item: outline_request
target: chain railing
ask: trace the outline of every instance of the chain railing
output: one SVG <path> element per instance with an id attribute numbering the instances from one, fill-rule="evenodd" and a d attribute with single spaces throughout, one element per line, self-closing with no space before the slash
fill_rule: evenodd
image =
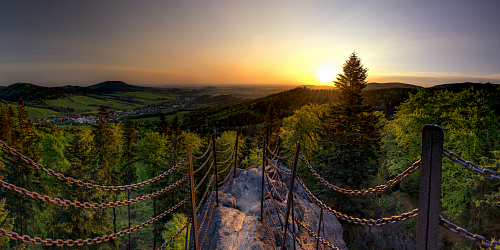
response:
<path id="1" fill-rule="evenodd" d="M 78 246 L 97 244 L 117 238 L 138 230 L 159 220 L 175 210 L 188 201 L 191 197 L 186 197 L 183 201 L 179 202 L 179 203 L 168 210 L 157 216 L 141 224 L 126 230 L 120 232 L 91 239 L 80 239 L 74 240 L 70 239 L 66 240 L 59 239 L 55 240 L 48 238 L 43 240 L 39 237 L 35 237 L 33 238 L 27 235 L 20 236 L 15 232 L 8 232 L 4 229 L 0 228 L 0 235 L 6 236 L 13 240 L 20 240 L 26 243 L 31 242 L 37 245 L 43 244 L 49 246 L 55 245 L 58 246 L 74 246 L 75 244 Z"/>
<path id="2" fill-rule="evenodd" d="M 406 220 L 417 216 L 419 209 L 386 218 L 374 219 L 363 219 L 346 215 L 332 209 L 314 195 L 303 182 L 296 170 L 299 158 L 320 183 L 335 191 L 348 195 L 363 195 L 383 192 L 399 183 L 411 174 L 429 164 L 429 158 L 422 153 L 422 159 L 415 162 L 407 169 L 385 184 L 370 188 L 359 190 L 345 189 L 331 184 L 316 172 L 304 155 L 298 142 L 294 153 L 286 156 L 280 156 L 279 138 L 273 151 L 269 146 L 263 131 L 256 139 L 262 143 L 262 182 L 261 221 L 266 228 L 273 243 L 273 248 L 277 247 L 273 229 L 277 230 L 281 239 L 281 249 L 289 248 L 285 245 L 287 230 L 295 247 L 296 242 L 299 248 L 305 248 L 295 232 L 295 224 L 306 231 L 309 235 L 324 246 L 331 249 L 340 249 L 320 235 L 321 224 L 323 216 L 323 211 L 344 221 L 360 225 L 379 226 Z M 92 239 L 64 240 L 43 239 L 36 237 L 32 238 L 26 235 L 20 236 L 14 232 L 8 232 L 0 227 L 0 234 L 15 240 L 37 244 L 64 246 L 95 244 L 122 236 L 137 230 L 158 220 L 187 202 L 190 197 L 195 197 L 195 193 L 205 181 L 208 175 L 212 172 L 212 176 L 198 205 L 192 200 L 193 216 L 177 233 L 159 248 L 164 249 L 170 244 L 187 228 L 189 223 L 196 224 L 196 218 L 199 211 L 205 210 L 201 225 L 197 226 L 193 236 L 197 242 L 188 244 L 196 249 L 202 248 L 209 229 L 213 212 L 219 201 L 218 196 L 220 185 L 222 193 L 227 189 L 232 179 L 236 177 L 236 165 L 243 165 L 237 161 L 238 155 L 238 143 L 246 143 L 237 139 L 249 139 L 237 134 L 234 139 L 226 143 L 219 143 L 212 137 L 206 151 L 201 156 L 196 157 L 189 153 L 181 161 L 165 172 L 149 180 L 136 184 L 121 186 L 104 186 L 88 183 L 68 177 L 49 169 L 27 157 L 0 141 L 0 147 L 37 169 L 60 180 L 83 187 L 106 191 L 122 191 L 145 186 L 164 178 L 176 170 L 189 158 L 191 174 L 164 188 L 153 193 L 132 199 L 122 201 L 102 203 L 94 203 L 66 200 L 39 194 L 0 180 L 0 186 L 31 198 L 63 206 L 98 209 L 128 205 L 158 196 L 174 188 L 191 177 L 191 195 L 170 209 L 146 222 L 118 233 Z M 318 207 L 321 211 L 317 233 L 302 222 L 294 214 L 294 195 L 301 198 L 297 202 L 304 200 Z M 459 236 L 472 241 L 478 246 L 491 248 L 500 245 L 500 241 L 488 241 L 485 237 L 471 233 L 459 227 L 439 216 L 439 224 Z M 500 180 L 500 176 L 493 170 L 480 168 L 477 164 L 463 159 L 457 154 L 442 147 L 442 154 L 451 160 L 462 165 L 469 171 L 481 174 L 485 178 L 491 180 Z M 206 172 L 197 185 L 194 183 L 193 176 L 204 168 Z M 202 165 L 193 171 L 192 159 L 200 160 L 208 156 Z M 217 154 L 226 153 L 233 150 L 227 159 L 222 162 L 217 162 Z M 280 164 L 290 160 L 294 157 L 291 171 Z M 286 212 L 282 211 L 275 197 L 279 200 L 286 202 Z M 224 173 L 230 169 L 223 181 L 218 183 L 218 174 Z M 216 150 L 216 145 L 225 146 L 234 144 L 223 151 Z M 204 231 L 203 238 L 198 246 L 198 231 Z M 229 163 L 221 172 L 217 168 L 217 164 Z M 270 207 L 274 208 L 278 221 L 273 218 Z M 432 165 L 440 159 L 431 157 Z M 284 185 L 286 179 L 289 186 L 279 187 L 275 184 Z M 289 193 L 284 197 L 279 193 L 284 190 Z M 210 162 L 213 162 L 208 168 L 204 167 Z M 269 203 L 264 206 L 264 199 Z M 288 227 L 290 221 L 293 229 Z M 291 212 L 291 220 L 288 219 Z M 318 221 L 314 216 L 314 221 Z"/>
<path id="3" fill-rule="evenodd" d="M 0 147 L 6 149 L 10 153 L 23 161 L 28 164 L 34 167 L 38 170 L 45 172 L 47 175 L 55 177 L 60 180 L 83 187 L 105 191 L 122 191 L 142 187 L 148 185 L 157 181 L 164 178 L 174 171 L 188 159 L 189 153 L 180 161 L 169 170 L 149 180 L 140 183 L 128 185 L 120 186 L 105 186 L 88 183 L 75 179 L 71 177 L 67 177 L 61 173 L 55 173 L 55 170 L 45 168 L 43 165 L 34 161 L 30 158 L 25 156 L 19 152 L 14 149 L 10 147 L 4 142 L 0 140 Z"/>
<path id="4" fill-rule="evenodd" d="M 312 167 L 304 155 L 302 151 L 300 151 L 301 158 L 310 171 L 320 183 L 335 191 L 348 195 L 356 195 L 356 196 L 360 195 L 373 194 L 379 192 L 383 192 L 390 188 L 394 187 L 397 183 L 405 179 L 406 177 L 420 168 L 420 160 L 417 161 L 404 171 L 395 178 L 391 180 L 389 180 L 386 184 L 377 186 L 373 188 L 364 189 L 360 190 L 355 190 L 345 189 L 334 185 L 330 183 L 320 176 Z"/>
<path id="5" fill-rule="evenodd" d="M 101 203 L 94 203 L 74 201 L 56 198 L 52 198 L 46 195 L 41 195 L 35 192 L 29 191 L 23 188 L 18 187 L 12 184 L 7 183 L 0 179 L 0 185 L 8 189 L 31 198 L 40 200 L 51 203 L 56 205 L 79 208 L 91 209 L 99 209 L 117 207 L 128 205 L 143 201 L 155 197 L 164 193 L 177 186 L 190 177 L 185 175 L 185 177 L 165 188 L 150 194 L 133 199 L 129 200 L 113 202 Z"/>
<path id="6" fill-rule="evenodd" d="M 483 169 L 479 167 L 478 166 L 478 165 L 470 161 L 465 160 L 462 158 L 457 154 L 448 150 L 449 149 L 443 148 L 443 155 L 444 155 L 454 162 L 458 163 L 465 167 L 469 171 L 481 174 L 483 177 L 489 180 L 500 180 L 500 176 L 494 171 L 489 169 Z"/>

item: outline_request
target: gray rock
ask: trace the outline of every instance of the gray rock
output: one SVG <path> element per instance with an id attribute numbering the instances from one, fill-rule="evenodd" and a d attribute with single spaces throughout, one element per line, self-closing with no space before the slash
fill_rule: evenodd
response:
<path id="1" fill-rule="evenodd" d="M 270 197 L 264 201 L 264 207 L 267 208 L 264 218 L 265 223 L 260 221 L 261 211 L 261 189 L 262 167 L 253 167 L 243 170 L 237 169 L 235 178 L 219 191 L 220 207 L 207 206 L 208 202 L 215 203 L 215 191 L 209 194 L 204 208 L 198 212 L 197 220 L 200 228 L 199 241 L 202 249 L 231 249 L 242 250 L 246 249 L 257 250 L 275 249 L 275 247 L 281 247 L 282 241 L 282 223 L 284 223 L 284 217 L 281 211 L 286 211 L 287 195 L 289 177 L 283 176 L 268 181 L 274 188 L 271 192 L 272 200 Z M 314 223 L 318 221 L 320 211 L 316 205 L 311 203 L 300 194 L 300 189 L 295 188 L 294 203 L 294 214 L 297 219 L 316 231 Z M 324 212 L 324 227 L 321 236 L 341 249 L 347 249 L 342 239 L 342 228 L 335 216 Z M 306 230 L 295 224 L 295 235 L 305 249 L 316 249 L 316 239 L 310 236 Z M 287 246 L 293 246 L 294 242 L 292 236 L 288 233 L 286 241 Z M 264 189 L 265 196 L 268 190 Z M 268 226 L 272 232 L 268 232 Z M 290 225 L 291 230 L 294 225 Z"/>

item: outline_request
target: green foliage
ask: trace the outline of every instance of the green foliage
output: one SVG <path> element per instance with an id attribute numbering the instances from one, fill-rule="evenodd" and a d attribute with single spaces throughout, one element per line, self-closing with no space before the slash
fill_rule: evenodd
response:
<path id="1" fill-rule="evenodd" d="M 329 103 L 338 101 L 338 92 L 333 90 L 314 90 L 301 87 L 290 90 L 238 104 L 203 108 L 195 110 L 185 115 L 184 123 L 187 128 L 200 134 L 205 134 L 212 131 L 213 127 L 223 130 L 233 130 L 238 128 L 246 134 L 258 133 L 256 125 L 264 123 L 269 107 L 274 107 L 275 118 L 280 119 L 292 115 L 295 110 L 309 103 L 320 104 Z"/>
<path id="2" fill-rule="evenodd" d="M 356 54 L 352 53 L 343 67 L 343 73 L 339 75 L 334 83 L 340 90 L 342 95 L 340 104 L 332 104 L 322 120 L 322 128 L 318 132 L 320 139 L 320 152 L 316 155 L 317 169 L 325 179 L 334 185 L 350 189 L 361 189 L 377 174 L 380 133 L 380 124 L 381 114 L 375 113 L 372 107 L 363 103 L 362 91 L 366 84 L 367 71 Z M 321 198 L 328 200 L 334 200 L 337 207 L 344 211 L 357 211 L 358 207 L 346 197 L 337 195 L 320 184 L 316 187 L 321 190 Z"/>
<path id="3" fill-rule="evenodd" d="M 164 227 L 165 230 L 162 232 L 162 236 L 163 242 L 169 241 L 171 237 L 172 237 L 185 225 L 187 221 L 187 217 L 184 214 L 174 213 L 172 219 L 165 224 Z M 186 234 L 187 230 L 186 229 L 165 249 L 183 249 L 185 245 L 186 238 Z M 189 233 L 188 236 L 189 238 Z"/>
<path id="4" fill-rule="evenodd" d="M 1 199 L 0 202 L 0 228 L 4 228 L 7 232 L 11 232 L 13 227 L 14 219 L 8 217 L 8 212 L 5 208 L 5 199 Z M 4 250 L 10 249 L 9 242 L 9 238 L 7 237 L 1 236 L 0 239 L 0 249 L 6 249 Z"/>
<path id="5" fill-rule="evenodd" d="M 251 149 L 249 154 L 246 156 L 242 162 L 244 164 L 250 166 L 257 166 L 262 165 L 262 149 L 257 147 L 252 149 Z"/>
<path id="6" fill-rule="evenodd" d="M 297 110 L 295 110 L 293 115 L 283 119 L 283 125 L 281 128 L 281 137 L 283 141 L 282 147 L 286 150 L 282 153 L 288 154 L 294 151 L 295 149 L 296 142 L 300 142 L 302 151 L 308 160 L 313 160 L 314 152 L 319 150 L 318 140 L 320 139 L 318 131 L 321 127 L 321 120 L 329 108 L 329 104 L 316 105 L 318 104 L 310 104 L 304 106 Z"/>
<path id="7" fill-rule="evenodd" d="M 383 148 L 387 155 L 386 167 L 393 177 L 398 174 L 420 158 L 421 142 L 421 130 L 424 124 L 438 124 L 445 130 L 444 147 L 458 154 L 463 158 L 479 164 L 483 163 L 497 171 L 495 151 L 499 149 L 499 133 L 500 129 L 498 116 L 493 113 L 500 99 L 497 91 L 488 92 L 483 90 L 465 89 L 458 92 L 453 92 L 445 90 L 433 91 L 426 89 L 420 89 L 399 107 L 394 119 L 387 124 L 384 130 Z M 459 221 L 463 227 L 470 228 L 474 226 L 479 229 L 478 221 L 490 215 L 498 221 L 498 212 L 491 206 L 483 204 L 498 201 L 499 197 L 495 197 L 494 193 L 499 191 L 498 187 L 479 176 L 466 170 L 462 166 L 443 157 L 442 194 L 442 206 L 446 209 L 445 213 L 453 219 Z M 418 176 L 414 174 L 401 184 L 401 188 L 415 197 L 418 193 Z M 494 229 L 481 226 L 485 233 Z"/>

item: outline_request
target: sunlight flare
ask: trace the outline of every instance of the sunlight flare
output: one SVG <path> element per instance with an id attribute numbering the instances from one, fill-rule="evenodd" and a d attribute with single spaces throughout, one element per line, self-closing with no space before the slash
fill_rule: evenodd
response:
<path id="1" fill-rule="evenodd" d="M 332 82 L 336 75 L 336 71 L 334 67 L 332 65 L 328 64 L 325 64 L 321 66 L 316 70 L 316 76 L 319 80 L 319 81 L 323 83 L 327 83 Z"/>

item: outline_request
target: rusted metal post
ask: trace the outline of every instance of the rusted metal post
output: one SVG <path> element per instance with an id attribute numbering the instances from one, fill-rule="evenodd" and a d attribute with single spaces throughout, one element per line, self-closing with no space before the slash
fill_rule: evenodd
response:
<path id="1" fill-rule="evenodd" d="M 185 250 L 187 250 L 189 241 L 189 225 L 188 223 L 186 230 L 185 245 Z M 187 223 L 191 222 L 190 221 L 190 209 L 188 205 L 187 218 Z"/>
<path id="2" fill-rule="evenodd" d="M 195 250 L 198 250 L 198 238 L 197 225 L 197 221 L 196 214 L 197 214 L 195 198 L 195 189 L 193 165 L 192 155 L 191 144 L 189 149 L 190 167 L 190 189 L 191 201 L 192 209 L 191 207 L 193 221 L 193 225 L 192 226 L 194 234 L 194 244 Z"/>
<path id="3" fill-rule="evenodd" d="M 263 140 L 262 157 L 262 172 L 261 191 L 261 214 L 260 219 L 262 223 L 263 219 L 263 209 L 264 198 L 264 194 L 265 182 L 264 184 L 265 177 L 264 179 L 265 174 L 266 150 L 266 144 L 267 138 Z M 268 130 L 268 128 L 265 129 Z"/>
<path id="4" fill-rule="evenodd" d="M 321 211 L 320 212 L 320 216 L 318 228 L 317 234 L 319 238 L 320 237 L 320 233 L 321 225 L 323 217 L 323 209 L 324 208 L 320 207 Z M 317 242 L 316 249 L 319 249 L 319 239 L 318 237 Z"/>
<path id="5" fill-rule="evenodd" d="M 217 159 L 216 155 L 217 155 L 216 145 L 215 136 L 215 132 L 212 138 L 213 152 L 213 158 L 215 167 L 214 172 L 215 170 L 215 178 L 216 196 L 216 207 L 220 206 L 219 205 L 219 201 L 218 190 L 219 190 L 218 185 L 218 174 Z"/>
<path id="6" fill-rule="evenodd" d="M 293 209 L 292 205 L 293 201 L 293 191 L 296 173 L 296 171 L 298 160 L 298 156 L 300 147 L 300 143 L 298 142 L 297 141 L 296 146 L 294 160 L 292 168 L 292 174 L 287 203 L 287 206 L 285 220 L 285 226 L 283 230 L 283 240 L 281 249 L 283 250 L 285 249 L 286 235 L 289 222 L 290 209 Z"/>
<path id="7" fill-rule="evenodd" d="M 443 143 L 444 131 L 440 126 L 432 124 L 428 124 L 423 127 L 422 132 L 420 174 L 418 223 L 417 234 L 417 249 L 428 250 L 437 250 L 438 238 L 439 215 L 441 192 L 442 162 Z"/>
<path id="8" fill-rule="evenodd" d="M 233 181 L 234 179 L 235 177 L 236 179 L 236 173 L 235 175 L 236 170 L 238 149 L 238 132 L 236 132 L 235 150 L 234 162 L 233 175 Z"/>

